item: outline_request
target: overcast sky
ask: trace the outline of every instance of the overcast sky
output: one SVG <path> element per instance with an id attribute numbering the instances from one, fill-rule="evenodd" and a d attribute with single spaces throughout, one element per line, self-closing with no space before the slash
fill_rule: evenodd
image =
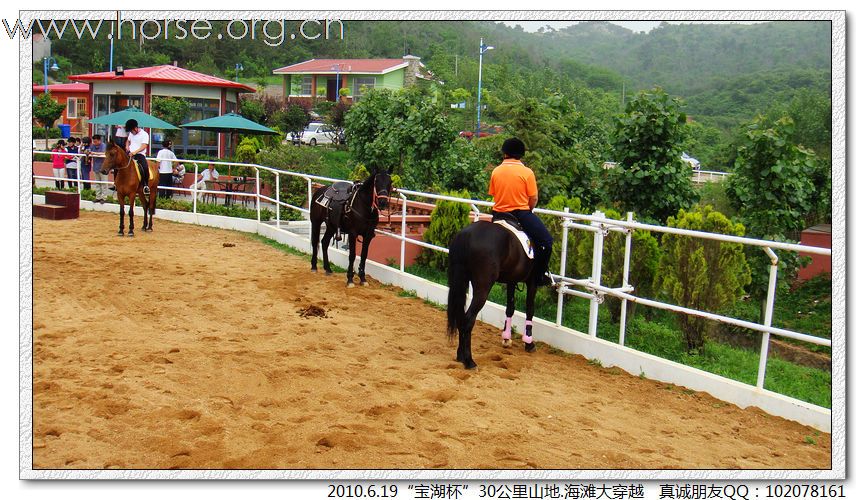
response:
<path id="1" fill-rule="evenodd" d="M 541 27 L 548 25 L 556 29 L 560 29 L 579 23 L 576 21 L 504 21 L 504 25 L 513 26 L 519 24 L 525 30 L 529 32 L 535 32 Z M 661 24 L 661 21 L 609 21 L 612 23 L 629 29 L 636 32 L 645 31 L 647 32 Z M 728 24 L 732 23 L 747 24 L 753 24 L 761 21 L 666 21 L 671 24 L 692 23 L 717 24 Z"/>

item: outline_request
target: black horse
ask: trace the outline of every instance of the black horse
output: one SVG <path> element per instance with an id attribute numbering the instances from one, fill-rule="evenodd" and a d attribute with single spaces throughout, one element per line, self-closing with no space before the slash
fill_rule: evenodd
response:
<path id="1" fill-rule="evenodd" d="M 527 352 L 536 350 L 532 337 L 532 322 L 537 286 L 533 271 L 534 261 L 527 256 L 520 242 L 510 231 L 495 223 L 481 221 L 473 223 L 460 231 L 453 239 L 449 248 L 447 324 L 449 338 L 459 334 L 456 360 L 463 363 L 466 369 L 477 367 L 471 356 L 471 334 L 477 315 L 484 305 L 492 287 L 497 282 L 507 285 L 506 321 L 502 333 L 503 347 L 511 346 L 511 324 L 515 306 L 513 301 L 517 282 L 525 282 L 527 292 L 525 334 L 522 338 Z M 469 281 L 472 285 L 473 295 L 469 308 L 465 310 L 466 297 Z"/>
<path id="2" fill-rule="evenodd" d="M 389 205 L 392 183 L 390 172 L 374 170 L 372 174 L 362 183 L 351 186 L 348 199 L 343 201 L 331 199 L 327 207 L 321 204 L 328 187 L 321 187 L 314 192 L 310 209 L 312 253 L 311 268 L 313 272 L 317 272 L 317 258 L 319 238 L 322 222 L 326 224 L 325 232 L 321 240 L 324 270 L 328 276 L 332 273 L 328 256 L 328 246 L 337 230 L 348 235 L 349 251 L 349 264 L 347 274 L 347 287 L 353 287 L 354 263 L 356 252 L 355 242 L 358 236 L 362 236 L 362 248 L 358 274 L 361 284 L 366 286 L 365 264 L 370 243 L 374 236 L 379 217 L 379 211 L 386 209 Z"/>

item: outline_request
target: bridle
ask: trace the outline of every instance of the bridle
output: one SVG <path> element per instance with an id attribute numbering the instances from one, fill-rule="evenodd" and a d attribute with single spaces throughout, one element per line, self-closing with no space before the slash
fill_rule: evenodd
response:
<path id="1" fill-rule="evenodd" d="M 377 190 L 371 202 L 371 208 L 374 210 L 378 210 L 378 202 L 383 199 L 387 201 L 389 207 L 390 206 L 390 193 L 392 189 L 392 185 L 385 189 Z M 373 181 L 373 188 L 375 191 L 375 180 L 381 175 L 390 175 L 386 173 L 377 172 Z M 389 213 L 390 212 L 389 208 L 388 209 Z"/>
<path id="2" fill-rule="evenodd" d="M 121 167 L 116 166 L 116 165 L 112 167 L 108 170 L 109 173 L 113 171 L 115 174 L 120 170 L 128 169 L 134 160 L 134 158 L 132 155 L 128 155 L 128 160 L 125 166 Z M 112 157 L 113 159 L 113 154 Z"/>

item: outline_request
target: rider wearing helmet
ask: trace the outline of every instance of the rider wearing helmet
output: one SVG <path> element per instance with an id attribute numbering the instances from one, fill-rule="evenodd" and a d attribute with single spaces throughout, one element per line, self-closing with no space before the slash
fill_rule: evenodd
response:
<path id="1" fill-rule="evenodd" d="M 501 150 L 504 156 L 503 162 L 493 170 L 490 181 L 489 192 L 494 198 L 493 216 L 509 214 L 516 218 L 530 239 L 535 250 L 535 279 L 537 285 L 556 285 L 547 270 L 552 250 L 553 238 L 541 220 L 532 211 L 538 202 L 538 191 L 534 173 L 520 161 L 525 153 L 525 144 L 517 138 L 509 138 L 504 142 Z"/>
<path id="2" fill-rule="evenodd" d="M 127 150 L 132 158 L 134 158 L 141 167 L 142 172 L 142 181 L 144 184 L 144 194 L 149 196 L 149 169 L 145 154 L 148 148 L 150 140 L 149 134 L 138 126 L 137 120 L 133 119 L 128 119 L 125 125 L 125 129 L 128 134 L 126 145 Z"/>

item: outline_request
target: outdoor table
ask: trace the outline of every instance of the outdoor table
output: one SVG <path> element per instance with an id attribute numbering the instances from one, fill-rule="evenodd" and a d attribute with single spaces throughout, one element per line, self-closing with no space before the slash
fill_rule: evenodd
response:
<path id="1" fill-rule="evenodd" d="M 225 198 L 225 205 L 228 206 L 232 204 L 232 196 L 228 193 L 237 192 L 245 192 L 245 186 L 254 184 L 255 180 L 242 177 L 244 178 L 237 178 L 221 179 L 215 182 L 223 185 L 223 189 L 226 193 Z"/>

